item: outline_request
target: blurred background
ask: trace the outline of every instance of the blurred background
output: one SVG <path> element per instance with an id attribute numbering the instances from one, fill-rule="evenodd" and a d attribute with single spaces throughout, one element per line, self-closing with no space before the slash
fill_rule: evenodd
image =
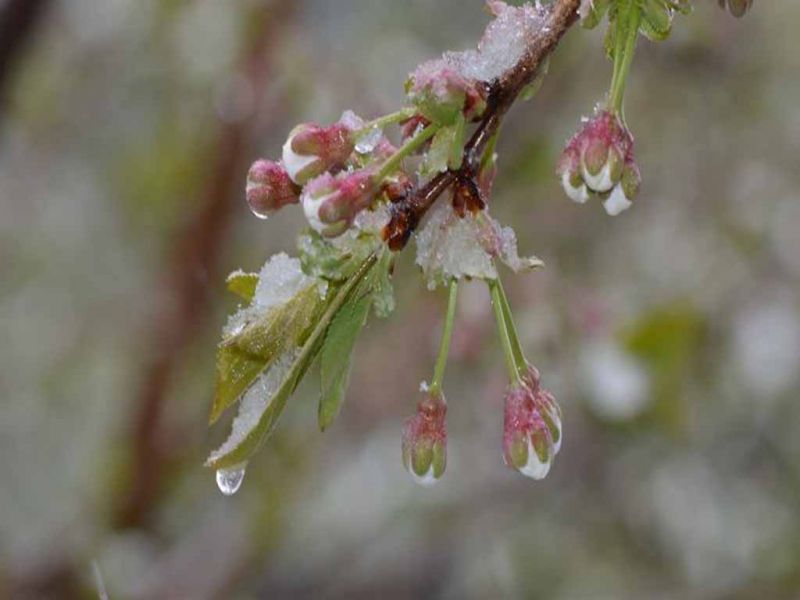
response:
<path id="1" fill-rule="evenodd" d="M 277 157 L 288 130 L 298 121 L 335 121 L 345 107 L 371 118 L 400 106 L 404 77 L 421 60 L 474 45 L 488 19 L 479 0 L 275 0 L 0 0 L 0 540 L 0 598 L 91 598 L 104 589 L 111 598 L 795 598 L 800 596 L 800 100 L 800 2 L 759 0 L 748 17 L 737 21 L 710 0 L 698 0 L 694 15 L 679 18 L 667 44 L 640 43 L 625 109 L 645 181 L 635 208 L 612 220 L 598 204 L 579 206 L 567 201 L 552 171 L 565 140 L 606 91 L 612 68 L 601 52 L 602 32 L 574 29 L 559 46 L 539 96 L 514 108 L 502 135 L 493 214 L 516 227 L 522 251 L 542 256 L 548 267 L 537 274 L 505 277 L 527 352 L 564 408 L 565 443 L 548 479 L 535 483 L 502 466 L 501 445 L 504 369 L 484 285 L 464 285 L 445 387 L 449 403 L 449 463 L 444 480 L 431 490 L 417 487 L 400 465 L 400 428 L 418 400 L 418 385 L 432 370 L 446 298 L 424 290 L 408 247 L 396 269 L 397 310 L 388 321 L 372 319 L 360 341 L 345 408 L 324 436 L 317 431 L 315 377 L 302 385 L 235 497 L 221 496 L 203 460 L 228 435 L 227 421 L 208 431 L 215 348 L 222 324 L 238 302 L 224 290 L 224 275 L 238 267 L 255 271 L 274 251 L 292 251 L 304 218 L 294 207 L 263 223 L 249 213 L 243 194 L 246 169 L 256 157 Z"/>

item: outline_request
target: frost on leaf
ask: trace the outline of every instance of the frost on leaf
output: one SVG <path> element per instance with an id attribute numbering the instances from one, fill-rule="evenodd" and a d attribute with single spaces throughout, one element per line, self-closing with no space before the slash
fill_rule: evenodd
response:
<path id="1" fill-rule="evenodd" d="M 530 269 L 544 265 L 537 257 L 522 257 L 518 256 L 516 235 L 510 227 L 503 227 L 488 215 L 487 211 L 468 213 L 461 219 L 448 202 L 441 202 L 433 208 L 427 221 L 416 236 L 417 252 L 416 262 L 422 269 L 429 289 L 434 289 L 437 285 L 444 284 L 450 279 L 470 278 L 497 279 L 497 273 L 493 259 L 500 259 L 515 271 Z"/>
<path id="2" fill-rule="evenodd" d="M 273 400 L 280 389 L 298 353 L 298 349 L 292 349 L 287 351 L 275 360 L 271 367 L 264 373 L 257 378 L 244 395 L 240 403 L 238 415 L 234 418 L 230 436 L 218 449 L 212 452 L 207 461 L 207 465 L 214 465 L 224 457 L 243 445 L 247 438 L 255 432 L 265 413 L 272 405 Z M 254 443 L 261 440 L 253 440 Z"/>
<path id="3" fill-rule="evenodd" d="M 534 6 L 529 3 L 517 7 L 495 0 L 490 0 L 487 5 L 495 18 L 487 27 L 478 45 L 477 50 L 445 53 L 443 57 L 448 64 L 466 78 L 491 81 L 500 77 L 521 59 L 531 39 L 539 33 L 545 22 L 545 11 L 538 4 Z"/>
<path id="4" fill-rule="evenodd" d="M 210 419 L 212 423 L 244 393 L 257 377 L 282 353 L 289 349 L 297 347 L 302 342 L 323 302 L 317 280 L 304 274 L 300 268 L 300 261 L 281 253 L 270 258 L 261 270 L 251 304 L 232 315 L 223 330 L 223 338 L 218 348 L 215 393 Z"/>

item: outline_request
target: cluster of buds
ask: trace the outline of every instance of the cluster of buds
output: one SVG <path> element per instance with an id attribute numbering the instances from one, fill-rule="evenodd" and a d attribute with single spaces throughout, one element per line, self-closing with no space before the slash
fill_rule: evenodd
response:
<path id="1" fill-rule="evenodd" d="M 460 113 L 467 122 L 480 118 L 486 108 L 487 89 L 484 83 L 464 76 L 442 58 L 421 63 L 410 75 L 406 83 L 406 94 L 419 111 L 422 118 L 428 121 L 447 125 L 453 123 Z"/>
<path id="2" fill-rule="evenodd" d="M 300 124 L 293 129 L 283 147 L 282 160 L 278 162 L 260 159 L 252 165 L 248 174 L 246 193 L 248 203 L 254 215 L 264 218 L 285 206 L 301 202 L 309 224 L 322 235 L 330 237 L 341 235 L 351 226 L 357 214 L 370 206 L 382 190 L 377 179 L 375 165 L 387 160 L 397 150 L 376 128 L 365 133 L 363 121 L 348 110 L 338 122 L 325 126 L 313 123 Z"/>
<path id="3" fill-rule="evenodd" d="M 427 389 L 423 384 L 424 397 L 417 403 L 417 413 L 406 421 L 402 437 L 402 454 L 403 464 L 416 482 L 424 486 L 431 486 L 440 479 L 444 472 L 446 464 L 446 450 L 447 438 L 445 418 L 447 407 L 445 398 L 441 392 Z"/>
<path id="4" fill-rule="evenodd" d="M 607 110 L 597 110 L 595 116 L 585 121 L 582 128 L 568 143 L 559 160 L 557 171 L 566 194 L 576 203 L 585 203 L 592 193 L 602 198 L 604 208 L 609 215 L 616 215 L 630 207 L 641 185 L 641 174 L 633 156 L 633 136 L 615 113 Z"/>
<path id="5" fill-rule="evenodd" d="M 752 7 L 754 0 L 718 0 L 719 6 L 724 9 L 726 9 L 734 16 L 738 18 L 742 17 Z"/>
<path id="6" fill-rule="evenodd" d="M 505 463 L 510 467 L 533 479 L 543 479 L 548 473 L 553 459 L 560 449 L 562 439 L 561 428 L 561 411 L 552 394 L 540 386 L 538 370 L 531 366 L 526 377 L 510 385 L 505 395 L 503 450 Z"/>

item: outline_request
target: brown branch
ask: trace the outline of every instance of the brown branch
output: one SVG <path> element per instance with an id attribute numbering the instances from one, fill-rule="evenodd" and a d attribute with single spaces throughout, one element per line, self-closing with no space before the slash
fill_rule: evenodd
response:
<path id="1" fill-rule="evenodd" d="M 472 176 L 489 141 L 497 131 L 503 117 L 522 91 L 534 80 L 543 62 L 555 48 L 569 28 L 577 21 L 580 0 L 558 0 L 547 7 L 548 14 L 539 34 L 532 39 L 518 63 L 492 84 L 487 108 L 481 121 L 465 147 L 461 169 L 455 171 L 449 170 L 439 174 L 424 185 L 392 205 L 391 219 L 383 231 L 383 237 L 392 250 L 398 251 L 403 249 L 422 218 L 442 193 L 446 190 L 460 177 Z"/>
<path id="2" fill-rule="evenodd" d="M 166 466 L 166 447 L 162 424 L 164 407 L 174 372 L 184 351 L 199 330 L 208 307 L 207 279 L 215 272 L 236 201 L 242 195 L 234 193 L 243 178 L 242 169 L 249 155 L 251 134 L 258 116 L 255 112 L 244 119 L 222 124 L 216 146 L 216 162 L 209 167 L 210 174 L 204 197 L 199 200 L 200 208 L 177 236 L 165 281 L 169 294 L 154 322 L 147 346 L 154 355 L 145 370 L 141 386 L 134 400 L 131 431 L 132 461 L 130 481 L 123 493 L 123 502 L 116 516 L 116 525 L 123 528 L 138 525 L 146 518 L 157 496 Z M 245 53 L 241 70 L 256 96 L 254 106 L 261 104 L 269 78 L 269 57 L 291 8 L 291 3 L 273 2 L 257 12 L 249 46 Z"/>

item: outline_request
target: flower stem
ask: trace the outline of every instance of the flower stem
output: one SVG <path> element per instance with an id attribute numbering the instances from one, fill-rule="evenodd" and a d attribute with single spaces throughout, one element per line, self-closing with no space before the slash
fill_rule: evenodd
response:
<path id="1" fill-rule="evenodd" d="M 506 328 L 508 333 L 515 361 L 515 365 L 520 376 L 524 377 L 527 373 L 528 363 L 525 358 L 511 311 L 502 283 L 499 278 L 496 281 L 496 285 L 499 291 L 499 295 Z"/>
<path id="2" fill-rule="evenodd" d="M 373 129 L 382 129 L 387 126 L 407 119 L 413 116 L 416 112 L 413 108 L 407 107 L 398 111 L 379 117 L 367 122 L 360 128 L 354 134 L 357 140 L 366 135 Z"/>
<path id="3" fill-rule="evenodd" d="M 501 344 L 509 377 L 511 383 L 522 382 L 521 373 L 516 361 L 504 314 L 502 294 L 499 286 L 497 280 L 488 283 L 490 289 L 492 304 Z"/>
<path id="4" fill-rule="evenodd" d="M 641 9 L 634 0 L 623 0 L 618 4 L 619 8 L 614 25 L 615 31 L 614 66 L 608 102 L 609 108 L 613 110 L 618 116 L 622 117 L 624 94 L 628 75 L 633 58 L 638 37 L 638 32 L 641 16 Z"/>
<path id="5" fill-rule="evenodd" d="M 457 303 L 458 283 L 458 279 L 452 279 L 449 286 L 449 293 L 447 309 L 440 345 L 433 376 L 429 389 L 432 394 L 439 394 L 441 390 L 442 381 L 449 351 Z"/>
<path id="6" fill-rule="evenodd" d="M 439 127 L 436 125 L 429 125 L 407 141 L 384 163 L 377 175 L 378 182 L 383 179 L 396 169 L 405 157 L 411 154 L 420 147 L 438 131 Z"/>

